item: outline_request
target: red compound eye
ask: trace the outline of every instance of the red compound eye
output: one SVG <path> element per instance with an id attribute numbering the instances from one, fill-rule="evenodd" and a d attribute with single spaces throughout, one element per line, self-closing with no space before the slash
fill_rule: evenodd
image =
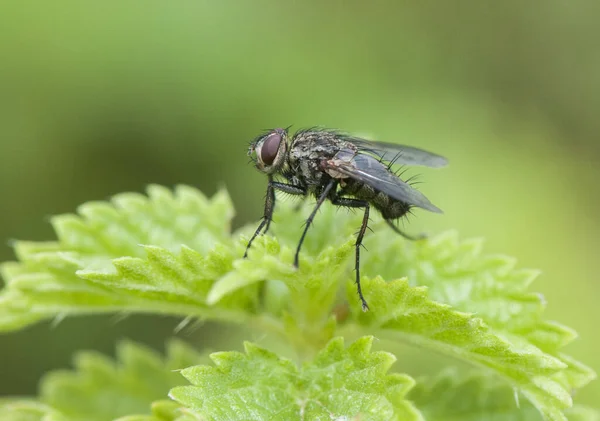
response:
<path id="1" fill-rule="evenodd" d="M 260 153 L 260 157 L 262 161 L 265 165 L 271 165 L 274 161 L 276 157 L 282 138 L 281 134 L 275 132 L 268 135 L 262 146 Z"/>

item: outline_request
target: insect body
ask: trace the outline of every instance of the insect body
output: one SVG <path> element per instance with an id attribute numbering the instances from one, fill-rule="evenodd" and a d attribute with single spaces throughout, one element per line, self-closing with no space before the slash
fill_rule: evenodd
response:
<path id="1" fill-rule="evenodd" d="M 417 165 L 432 167 L 444 167 L 448 161 L 441 156 L 413 147 L 366 140 L 330 130 L 320 129 L 309 129 L 298 131 L 291 138 L 286 129 L 273 129 L 257 137 L 251 144 L 248 152 L 261 172 L 266 173 L 269 177 L 263 219 L 248 244 L 245 257 L 254 239 L 268 231 L 275 205 L 275 190 L 295 195 L 307 196 L 312 195 L 317 199 L 316 205 L 307 220 L 295 254 L 294 265 L 298 267 L 299 253 L 306 234 L 320 206 L 327 200 L 337 206 L 364 209 L 363 221 L 357 236 L 355 252 L 355 266 L 357 290 L 364 311 L 368 310 L 368 305 L 362 294 L 360 283 L 360 248 L 368 224 L 370 208 L 375 207 L 393 230 L 409 239 L 414 239 L 397 228 L 392 222 L 408 213 L 412 207 L 419 207 L 434 212 L 441 213 L 440 209 L 434 205 L 421 193 L 402 180 L 390 169 L 392 164 Z"/>

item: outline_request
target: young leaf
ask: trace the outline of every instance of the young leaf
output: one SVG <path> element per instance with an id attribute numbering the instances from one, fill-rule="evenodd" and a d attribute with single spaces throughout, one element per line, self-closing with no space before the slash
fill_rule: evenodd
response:
<path id="1" fill-rule="evenodd" d="M 577 336 L 573 330 L 554 322 L 545 321 L 542 317 L 545 302 L 542 295 L 527 290 L 538 275 L 539 271 L 516 269 L 516 260 L 507 256 L 482 254 L 482 241 L 477 239 L 459 242 L 457 232 L 451 231 L 424 241 L 409 243 L 402 237 L 390 238 L 384 235 L 379 228 L 366 242 L 372 252 L 366 253 L 363 262 L 365 273 L 377 273 L 385 279 L 396 279 L 400 273 L 409 279 L 411 285 L 427 286 L 430 298 L 435 301 L 452 305 L 455 309 L 475 314 L 484 320 L 492 328 L 505 334 L 524 339 L 544 352 L 553 353 L 573 340 Z"/>
<path id="2" fill-rule="evenodd" d="M 354 335 L 367 333 L 410 343 L 457 358 L 494 373 L 497 378 L 529 399 L 548 420 L 565 420 L 562 410 L 571 406 L 571 392 L 595 378 L 592 370 L 560 353 L 560 349 L 576 336 L 572 330 L 542 318 L 544 303 L 540 296 L 527 291 L 535 272 L 514 269 L 512 258 L 481 256 L 479 241 L 458 242 L 454 233 L 411 244 L 382 227 L 367 236 L 368 253 L 362 253 L 362 273 L 383 276 L 362 278 L 363 290 L 372 310 L 364 315 L 356 299 L 350 262 L 353 254 L 354 231 L 360 218 L 347 217 L 328 206 L 323 207 L 303 246 L 299 270 L 291 265 L 308 206 L 297 212 L 284 203 L 278 204 L 273 230 L 277 237 L 259 236 L 246 259 L 241 259 L 246 241 L 234 242 L 227 236 L 231 207 L 228 200 L 207 199 L 192 189 L 178 190 L 174 196 L 155 186 L 148 200 L 135 194 L 113 201 L 114 205 L 96 204 L 79 212 L 86 216 L 55 219 L 59 242 L 49 243 L 17 243 L 18 263 L 5 264 L 1 271 L 8 285 L 0 296 L 0 329 L 16 328 L 44 318 L 74 313 L 109 311 L 148 311 L 242 322 L 249 326 L 259 325 L 286 336 L 298 348 L 318 350 L 335 332 L 335 324 L 331 323 L 339 283 L 347 279 L 351 315 L 339 316 L 343 332 Z M 390 281 L 407 274 L 411 285 L 405 280 Z M 134 244 L 148 241 L 156 244 L 139 247 Z M 189 202 L 200 202 L 203 206 L 182 206 Z M 143 215 L 136 224 L 136 211 Z M 176 227 L 170 231 L 168 220 Z"/>
<path id="3" fill-rule="evenodd" d="M 295 420 L 312 419 L 409 420 L 421 420 L 420 413 L 403 397 L 413 385 L 412 379 L 404 375 L 386 373 L 395 359 L 391 354 L 383 352 L 370 352 L 373 337 L 363 337 L 345 349 L 342 337 L 334 339 L 311 361 L 299 368 L 292 362 L 249 343 L 245 344 L 246 354 L 231 352 L 211 354 L 215 367 L 199 366 L 186 369 L 181 373 L 194 385 L 174 388 L 170 393 L 171 397 L 186 407 L 188 411 L 203 419 L 214 421 L 224 420 L 275 419 Z"/>
<path id="4" fill-rule="evenodd" d="M 54 413 L 52 420 L 77 421 L 81 420 L 94 421 L 109 421 L 125 415 L 149 413 L 150 406 L 153 401 L 165 398 L 169 389 L 185 382 L 177 370 L 204 361 L 202 357 L 182 342 L 174 341 L 169 343 L 166 357 L 164 361 L 154 352 L 142 346 L 125 341 L 119 344 L 117 350 L 117 363 L 96 352 L 81 352 L 75 358 L 76 371 L 54 371 L 45 376 L 41 383 L 39 400 Z"/>
<path id="5" fill-rule="evenodd" d="M 170 400 L 160 400 L 152 403 L 151 407 L 152 415 L 130 415 L 118 418 L 114 421 L 197 421 L 197 418 L 183 412 L 186 410 L 177 403 Z"/>
<path id="6" fill-rule="evenodd" d="M 500 421 L 543 421 L 542 417 L 538 410 L 528 401 L 519 401 L 514 390 L 505 385 L 498 383 L 494 377 L 480 373 L 475 373 L 468 375 L 462 374 L 454 369 L 448 369 L 435 378 L 427 378 L 419 379 L 415 388 L 411 391 L 409 396 L 423 413 L 427 421 L 483 421 L 487 420 Z M 564 412 L 570 421 L 598 421 L 600 417 L 597 411 L 581 406 L 575 406 Z"/>
<path id="7" fill-rule="evenodd" d="M 0 420 L 5 421 L 62 421 L 59 414 L 50 407 L 37 401 L 29 399 L 0 399 Z"/>
<path id="8" fill-rule="evenodd" d="M 410 287 L 405 279 L 388 282 L 379 277 L 374 279 L 363 278 L 364 288 L 370 292 L 366 298 L 377 304 L 377 308 L 367 313 L 360 313 L 358 309 L 354 310 L 355 322 L 365 327 L 380 338 L 406 342 L 491 370 L 498 378 L 533 402 L 536 407 L 550 420 L 565 420 L 562 410 L 572 405 L 571 395 L 553 377 L 568 367 L 560 360 L 532 346 L 516 345 L 495 332 L 484 321 L 469 314 L 456 311 L 450 306 L 432 301 L 428 298 L 425 287 Z M 348 295 L 355 293 L 349 284 Z"/>
<path id="9" fill-rule="evenodd" d="M 155 417 L 156 421 L 185 420 L 176 403 L 164 400 L 170 388 L 186 383 L 178 370 L 206 361 L 206 358 L 181 341 L 173 340 L 167 344 L 167 354 L 164 359 L 148 348 L 126 341 L 121 342 L 117 348 L 117 363 L 96 352 L 82 352 L 75 356 L 76 371 L 55 371 L 48 374 L 41 380 L 39 400 L 16 399 L 0 401 L 0 420 L 20 421 L 112 421 L 117 417 L 128 416 L 151 420 Z M 134 416 L 129 414 L 149 414 L 151 405 L 153 415 L 144 415 Z"/>
<path id="10" fill-rule="evenodd" d="M 546 321 L 541 317 L 546 304 L 540 294 L 532 293 L 526 290 L 537 275 L 537 271 L 517 269 L 515 260 L 504 256 L 486 256 L 481 254 L 482 244 L 479 240 L 459 241 L 455 232 L 446 233 L 426 241 L 409 243 L 399 236 L 391 241 L 378 230 L 366 243 L 375 253 L 369 253 L 364 260 L 364 267 L 373 272 L 391 276 L 395 273 L 403 273 L 409 277 L 410 285 L 427 285 L 429 297 L 435 301 L 448 304 L 458 310 L 474 314 L 486 324 L 499 337 L 531 355 L 545 354 L 563 363 L 565 368 L 552 374 L 549 380 L 538 377 L 536 371 L 530 372 L 529 379 L 536 385 L 528 390 L 519 389 L 530 399 L 551 419 L 563 419 L 559 413 L 550 409 L 556 402 L 565 408 L 570 406 L 570 392 L 584 386 L 596 377 L 592 369 L 557 351 L 577 336 L 573 330 L 555 322 Z"/>
<path id="11" fill-rule="evenodd" d="M 232 248 L 218 244 L 229 242 L 230 220 L 234 213 L 229 198 L 223 190 L 209 200 L 196 190 L 185 186 L 178 187 L 174 194 L 160 186 L 150 186 L 147 197 L 137 194 L 123 194 L 113 197 L 112 203 L 96 202 L 83 205 L 79 208 L 79 215 L 64 215 L 53 218 L 52 223 L 60 240 L 56 242 L 38 243 L 18 241 L 14 245 L 19 262 L 4 263 L 0 268 L 7 287 L 0 293 L 0 331 L 19 328 L 45 318 L 81 313 L 114 312 L 154 312 L 197 316 L 212 315 L 205 304 L 206 294 L 216 279 L 229 271 L 234 257 Z M 240 310 L 252 308 L 256 299 L 256 289 L 245 291 L 223 304 Z"/>
<path id="12" fill-rule="evenodd" d="M 405 342 L 485 368 L 495 373 L 499 381 L 531 400 L 547 419 L 564 420 L 563 410 L 572 406 L 571 390 L 584 386 L 596 376 L 592 370 L 556 351 L 575 337 L 573 331 L 558 324 L 545 321 L 541 318 L 543 307 L 537 294 L 528 293 L 527 288 L 535 272 L 515 269 L 513 260 L 506 258 L 481 256 L 479 242 L 458 243 L 454 234 L 445 234 L 427 241 L 411 243 L 398 236 L 390 236 L 387 227 L 379 227 L 370 237 L 368 253 L 363 253 L 363 273 L 408 274 L 428 287 L 411 287 L 406 280 L 386 282 L 381 277 L 371 280 L 365 277 L 362 281 L 364 294 L 372 305 L 371 312 L 362 313 L 356 295 L 356 288 L 351 277 L 347 275 L 347 298 L 353 311 L 340 333 L 355 334 L 375 333 L 379 337 Z M 234 266 L 233 276 L 262 278 L 282 280 L 291 291 L 300 281 L 273 268 L 270 261 L 278 263 L 290 256 L 281 256 L 280 249 L 295 245 L 293 237 L 299 237 L 299 229 L 291 235 L 288 222 L 274 240 L 264 239 L 265 246 L 257 245 L 256 256 L 241 270 Z M 329 219 L 335 213 L 324 208 L 319 216 L 325 219 L 327 236 L 335 239 L 335 231 L 345 232 Z M 314 340 L 320 337 L 309 329 L 313 324 L 295 320 L 297 336 Z M 323 308 L 315 305 L 308 313 L 323 318 Z M 280 215 L 301 220 L 289 210 L 279 207 Z M 485 309 L 475 315 L 467 308 L 472 295 L 475 310 Z M 523 321 L 511 312 L 513 308 L 523 312 Z M 435 291 L 438 302 L 427 295 L 429 291 Z M 290 296 L 290 303 L 299 302 L 298 298 Z M 330 278 L 329 274 L 322 277 L 326 285 Z M 343 247 L 350 247 L 351 243 L 345 242 Z"/>

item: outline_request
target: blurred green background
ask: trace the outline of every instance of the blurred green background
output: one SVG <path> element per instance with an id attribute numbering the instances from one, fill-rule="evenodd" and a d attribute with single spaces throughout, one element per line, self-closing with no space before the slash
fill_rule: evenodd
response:
<path id="1" fill-rule="evenodd" d="M 422 147 L 448 156 L 452 166 L 441 171 L 423 170 L 421 189 L 446 212 L 444 216 L 421 213 L 411 220 L 410 231 L 437 232 L 456 227 L 463 237 L 480 236 L 487 238 L 486 251 L 516 255 L 522 267 L 542 268 L 543 274 L 532 287 L 548 298 L 547 316 L 574 327 L 582 337 L 565 350 L 599 370 L 598 348 L 600 245 L 600 141 L 600 47 L 600 3 L 592 0 L 501 1 L 293 1 L 153 1 L 55 2 L 4 0 L 0 5 L 0 239 L 53 239 L 47 216 L 74 210 L 83 201 L 105 199 L 121 191 L 142 191 L 148 183 L 196 185 L 210 195 L 223 183 L 231 193 L 237 209 L 236 226 L 260 218 L 266 180 L 247 163 L 246 144 L 262 129 L 293 124 L 294 128 L 322 125 Z M 69 318 L 56 326 L 46 322 L 23 331 L 0 336 L 0 394 L 34 394 L 37 380 L 46 370 L 68 366 L 73 351 L 90 347 L 113 355 L 115 338 L 128 337 L 160 348 L 179 320 L 133 316 L 123 320 L 112 317 Z M 199 343 L 222 339 L 229 332 L 206 327 L 186 333 L 190 341 Z M 581 391 L 580 402 L 594 404 L 600 395 L 598 382 Z M 9 245 L 0 248 L 1 261 L 14 258 Z"/>

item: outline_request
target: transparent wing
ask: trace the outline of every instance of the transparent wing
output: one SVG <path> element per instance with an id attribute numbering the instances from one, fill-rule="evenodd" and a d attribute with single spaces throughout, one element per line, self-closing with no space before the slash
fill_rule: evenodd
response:
<path id="1" fill-rule="evenodd" d="M 376 155 L 382 159 L 388 161 L 392 161 L 399 164 L 430 167 L 435 168 L 445 167 L 448 163 L 448 160 L 441 156 L 424 150 L 409 146 L 383 142 L 375 141 L 371 141 L 354 137 L 346 137 L 345 140 L 357 146 L 362 150 Z"/>
<path id="2" fill-rule="evenodd" d="M 341 174 L 370 186 L 376 190 L 384 193 L 397 200 L 437 213 L 443 213 L 440 209 L 431 203 L 423 194 L 400 179 L 383 164 L 373 156 L 364 154 L 356 154 L 352 151 L 348 149 L 341 149 L 332 159 L 323 161 L 323 166 L 331 173 Z"/>

